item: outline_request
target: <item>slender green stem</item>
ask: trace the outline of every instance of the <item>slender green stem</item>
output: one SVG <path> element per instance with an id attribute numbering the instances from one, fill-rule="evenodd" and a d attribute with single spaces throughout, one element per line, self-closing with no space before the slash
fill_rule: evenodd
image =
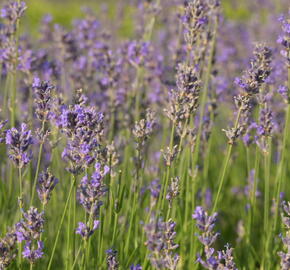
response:
<path id="1" fill-rule="evenodd" d="M 20 206 L 19 204 L 21 216 L 22 219 L 22 210 L 23 206 L 22 203 L 23 197 L 22 199 L 23 194 L 23 190 L 22 175 L 22 170 L 19 166 L 18 170 L 19 180 L 19 200 Z"/>
<path id="2" fill-rule="evenodd" d="M 89 256 L 90 254 L 91 242 L 91 238 L 89 238 L 87 242 L 86 240 L 84 243 L 85 261 L 85 266 L 88 267 Z M 89 227 L 90 228 L 92 227 L 93 219 L 93 209 L 91 209 L 89 217 L 89 223 L 88 221 Z"/>
<path id="3" fill-rule="evenodd" d="M 218 204 L 221 192 L 224 182 L 228 166 L 230 159 L 231 154 L 233 146 L 233 144 L 228 144 L 226 155 L 224 160 L 222 168 L 218 181 L 219 184 L 217 194 L 214 203 L 212 212 L 214 213 Z M 241 114 L 241 108 L 239 108 L 234 127 L 234 129 L 237 129 L 239 122 L 239 121 Z"/>
<path id="4" fill-rule="evenodd" d="M 247 243 L 250 243 L 251 237 L 251 229 L 255 214 L 256 210 L 256 196 L 258 177 L 259 172 L 260 156 L 259 148 L 256 144 L 255 157 L 254 174 L 254 178 L 253 189 L 251 190 L 250 199 L 251 206 L 250 208 L 250 212 L 248 216 L 247 227 Z"/>
<path id="5" fill-rule="evenodd" d="M 7 111 L 8 95 L 11 82 L 11 74 L 9 73 L 6 77 L 4 90 L 3 105 L 3 118 L 6 119 L 8 118 Z"/>
<path id="6" fill-rule="evenodd" d="M 289 135 L 290 123 L 290 104 L 287 104 L 286 113 L 285 124 L 283 138 L 281 153 L 281 159 L 280 163 L 278 167 L 276 179 L 276 184 L 277 188 L 275 194 L 275 201 L 276 205 L 275 209 L 274 222 L 273 230 L 276 231 L 278 219 L 278 213 L 279 209 L 280 197 L 281 188 L 283 184 L 284 177 L 283 177 L 285 169 L 287 147 L 287 140 Z"/>
<path id="7" fill-rule="evenodd" d="M 267 267 L 268 255 L 268 248 L 269 222 L 269 218 L 270 198 L 270 173 L 271 165 L 270 167 L 271 157 L 271 137 L 269 137 L 268 140 L 268 145 L 269 149 L 268 153 L 264 153 L 264 165 L 265 175 L 264 192 L 265 196 L 264 203 L 264 246 L 263 259 L 263 263 L 264 267 Z"/>
<path id="8" fill-rule="evenodd" d="M 41 142 L 40 144 L 38 156 L 37 163 L 37 165 L 34 179 L 33 184 L 31 199 L 30 204 L 31 206 L 33 203 L 33 202 L 35 195 L 37 181 L 39 173 L 41 161 L 43 148 L 43 143 L 45 142 Z M 42 127 L 40 132 L 44 132 L 45 121 L 42 121 Z"/>
<path id="9" fill-rule="evenodd" d="M 66 270 L 70 269 L 69 268 L 70 260 L 71 255 L 70 254 L 71 236 L 70 238 L 71 232 L 71 220 L 72 204 L 72 199 L 70 198 L 68 213 L 67 220 L 67 234 L 66 239 L 67 237 L 66 250 Z"/>
<path id="10" fill-rule="evenodd" d="M 16 74 L 16 69 L 12 74 L 12 79 L 11 84 L 12 88 L 11 93 L 11 126 L 15 126 L 16 112 L 16 96 L 17 88 L 17 84 L 16 79 L 17 81 Z"/>
<path id="11" fill-rule="evenodd" d="M 81 251 L 82 246 L 81 244 L 76 254 L 74 261 L 72 265 L 71 270 L 73 270 L 76 264 L 78 258 Z"/>
<path id="12" fill-rule="evenodd" d="M 23 187 L 22 180 L 22 171 L 21 167 L 18 168 L 19 182 L 19 202 L 20 212 L 21 220 L 23 215 L 22 213 L 23 209 L 22 211 L 23 205 L 22 205 L 23 203 L 23 197 L 22 199 L 23 194 L 22 185 Z M 19 267 L 20 270 L 22 269 L 22 244 L 20 241 L 19 246 L 19 255 L 18 259 Z"/>
<path id="13" fill-rule="evenodd" d="M 55 252 L 56 248 L 59 238 L 61 230 L 63 223 L 67 210 L 68 206 L 72 193 L 76 179 L 74 177 L 73 180 L 71 184 L 67 199 L 65 205 L 61 219 L 59 225 L 56 237 L 54 243 L 51 255 L 49 261 L 48 265 L 47 270 L 50 270 Z"/>
<path id="14" fill-rule="evenodd" d="M 73 218 L 72 229 L 75 230 L 76 226 L 76 216 L 77 200 L 76 201 L 77 188 L 76 181 L 74 181 L 73 198 L 72 197 L 73 209 Z M 72 235 L 72 257 L 76 256 L 75 255 L 76 248 L 75 244 L 76 246 L 75 240 L 76 242 L 76 235 L 74 232 Z"/>
<path id="15" fill-rule="evenodd" d="M 204 85 L 202 91 L 201 101 L 200 104 L 199 125 L 197 134 L 195 152 L 194 150 L 193 164 L 196 164 L 198 159 L 199 154 L 201 137 L 203 125 L 202 124 L 204 118 L 206 101 L 207 99 L 209 85 L 210 77 L 212 70 L 212 65 L 214 54 L 216 42 L 216 37 L 218 24 L 216 21 L 214 28 L 213 37 L 210 49 L 207 68 L 204 80 Z"/>
<path id="16" fill-rule="evenodd" d="M 162 191 L 161 202 L 161 210 L 162 208 L 163 210 L 165 201 L 167 189 L 169 183 L 170 173 L 170 166 L 167 166 L 166 171 L 165 183 L 164 183 Z M 173 123 L 171 130 L 170 140 L 170 144 L 169 146 L 171 152 L 173 148 L 174 139 L 175 127 L 175 126 Z M 160 206 L 158 203 L 158 210 Z"/>

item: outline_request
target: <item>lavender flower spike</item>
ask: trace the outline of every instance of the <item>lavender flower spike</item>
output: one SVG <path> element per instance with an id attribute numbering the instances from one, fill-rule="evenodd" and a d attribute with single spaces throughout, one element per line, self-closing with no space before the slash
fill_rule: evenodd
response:
<path id="1" fill-rule="evenodd" d="M 288 67 L 290 66 L 290 18 L 287 19 L 283 14 L 282 16 L 280 16 L 279 20 L 282 24 L 282 30 L 283 34 L 279 36 L 277 42 L 283 46 L 283 50 L 281 52 L 282 56 L 286 58 Z M 290 11 L 289 14 L 290 16 Z"/>
<path id="2" fill-rule="evenodd" d="M 43 231 L 44 221 L 43 217 L 45 213 L 39 213 L 37 209 L 33 207 L 31 207 L 28 211 L 23 213 L 23 217 L 25 218 L 15 225 L 16 230 L 16 234 L 18 242 L 22 242 L 23 240 L 28 241 L 30 241 L 40 239 L 40 236 Z"/>
<path id="3" fill-rule="evenodd" d="M 16 249 L 17 238 L 15 233 L 14 230 L 10 230 L 3 238 L 0 239 L 0 268 L 1 270 L 7 268 L 11 263 L 16 256 L 17 247 Z"/>
<path id="4" fill-rule="evenodd" d="M 119 264 L 117 260 L 117 251 L 112 249 L 110 249 L 106 251 L 107 255 L 107 262 L 108 270 L 118 270 L 119 268 Z"/>
<path id="5" fill-rule="evenodd" d="M 41 173 L 39 178 L 38 181 L 37 190 L 39 198 L 42 203 L 42 204 L 46 205 L 50 199 L 51 198 L 51 194 L 56 185 L 59 181 L 59 180 L 52 175 L 49 170 L 48 168 L 47 170 Z"/>
<path id="6" fill-rule="evenodd" d="M 178 244 L 174 243 L 176 235 L 175 229 L 176 223 L 171 220 L 164 222 L 160 219 L 156 220 L 152 218 L 151 222 L 144 227 L 147 236 L 147 240 L 145 244 L 150 251 L 149 258 L 153 267 L 157 269 L 166 269 L 175 270 L 178 264 L 179 260 L 179 255 L 173 251 L 178 248 Z"/>
<path id="7" fill-rule="evenodd" d="M 282 205 L 283 205 L 284 214 L 282 214 L 282 221 L 286 229 L 286 234 L 285 236 L 281 236 L 284 246 L 284 247 L 286 251 L 285 252 L 281 251 L 277 254 L 280 256 L 281 260 L 280 264 L 281 268 L 281 270 L 288 270 L 290 267 L 290 202 L 287 202 L 286 204 L 285 200 Z"/>
<path id="8" fill-rule="evenodd" d="M 28 130 L 27 126 L 24 122 L 23 124 L 22 122 L 20 130 L 13 128 L 7 130 L 6 137 L 6 144 L 8 145 L 9 157 L 16 165 L 17 167 L 21 168 L 28 164 L 30 162 L 31 158 L 31 154 L 29 151 L 29 146 L 33 144 L 33 138 L 30 130 Z"/>
<path id="9" fill-rule="evenodd" d="M 42 121 L 46 121 L 48 120 L 50 116 L 51 104 L 51 93 L 54 88 L 56 88 L 47 81 L 42 81 L 38 78 L 35 78 L 32 87 L 34 91 L 36 98 L 35 97 L 36 111 L 36 116 Z"/>
<path id="10" fill-rule="evenodd" d="M 208 248 L 215 242 L 219 234 L 220 233 L 215 233 L 213 230 L 216 222 L 217 214 L 217 213 L 212 214 L 214 215 L 209 216 L 207 212 L 200 206 L 197 206 L 193 215 L 192 214 L 192 218 L 196 220 L 196 224 L 197 228 L 203 233 L 198 238 L 203 245 Z"/>
<path id="11" fill-rule="evenodd" d="M 221 251 L 216 251 L 212 246 L 216 240 L 219 234 L 214 232 L 214 227 L 216 222 L 217 212 L 210 216 L 208 214 L 201 206 L 197 206 L 193 215 L 192 216 L 196 221 L 196 225 L 198 229 L 202 232 L 198 237 L 200 241 L 204 247 L 204 255 L 197 254 L 197 260 L 205 269 L 214 270 L 237 270 L 232 255 L 233 249 L 226 245 L 226 249 Z"/>

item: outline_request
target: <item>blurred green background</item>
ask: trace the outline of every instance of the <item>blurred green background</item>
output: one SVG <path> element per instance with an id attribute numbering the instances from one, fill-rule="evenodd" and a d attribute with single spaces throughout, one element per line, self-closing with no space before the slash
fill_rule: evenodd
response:
<path id="1" fill-rule="evenodd" d="M 128 37 L 132 34 L 134 26 L 133 23 L 133 16 L 134 10 L 129 4 L 130 0 L 56 0 L 26 0 L 27 5 L 28 7 L 24 21 L 25 30 L 29 32 L 33 35 L 37 33 L 37 26 L 45 14 L 52 14 L 55 22 L 69 27 L 71 25 L 71 21 L 75 18 L 82 17 L 82 7 L 89 7 L 102 16 L 108 16 L 113 23 L 120 3 L 128 2 L 128 6 L 123 13 L 124 19 L 121 23 L 120 30 L 121 28 L 121 35 Z M 227 0 L 222 0 L 222 3 L 225 16 L 232 19 L 241 20 L 245 20 L 250 16 L 249 9 L 247 5 L 247 1 Z M 107 10 L 107 13 L 102 11 Z"/>

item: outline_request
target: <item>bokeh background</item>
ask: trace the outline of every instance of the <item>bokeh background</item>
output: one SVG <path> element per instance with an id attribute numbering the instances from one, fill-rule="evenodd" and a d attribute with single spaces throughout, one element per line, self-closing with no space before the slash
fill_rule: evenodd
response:
<path id="1" fill-rule="evenodd" d="M 29 31 L 32 35 L 37 35 L 37 26 L 41 20 L 42 17 L 47 14 L 52 14 L 55 22 L 65 26 L 70 27 L 73 19 L 79 17 L 83 16 L 82 8 L 89 7 L 101 17 L 104 16 L 109 17 L 112 24 L 118 25 L 119 34 L 125 37 L 131 37 L 134 33 L 134 25 L 133 20 L 134 8 L 132 4 L 133 3 L 140 0 L 60 0 L 26 0 L 28 8 L 26 14 L 22 27 L 26 27 L 25 31 Z M 223 11 L 224 17 L 239 21 L 245 21 L 249 20 L 251 16 L 256 16 L 251 10 L 259 10 L 262 19 L 268 15 L 269 11 L 268 5 L 265 5 L 264 0 L 222 0 Z M 272 0 L 273 8 L 274 6 L 277 12 L 282 11 L 284 0 Z M 6 0 L 1 0 L 0 3 L 5 1 Z M 127 2 L 126 6 L 123 2 Z M 268 4 L 271 1 L 267 1 Z"/>

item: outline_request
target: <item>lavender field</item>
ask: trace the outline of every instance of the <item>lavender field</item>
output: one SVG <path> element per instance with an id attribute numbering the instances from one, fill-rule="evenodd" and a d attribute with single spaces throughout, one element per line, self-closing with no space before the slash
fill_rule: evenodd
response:
<path id="1" fill-rule="evenodd" d="M 214 270 L 290 270 L 290 3 L 286 0 L 165 0 L 81 1 L 27 0 L 27 2 L 2 0 L 0 12 L 0 269 L 71 270 L 75 269 L 122 270 L 148 270 L 152 269 L 187 270 L 209 269 Z"/>

